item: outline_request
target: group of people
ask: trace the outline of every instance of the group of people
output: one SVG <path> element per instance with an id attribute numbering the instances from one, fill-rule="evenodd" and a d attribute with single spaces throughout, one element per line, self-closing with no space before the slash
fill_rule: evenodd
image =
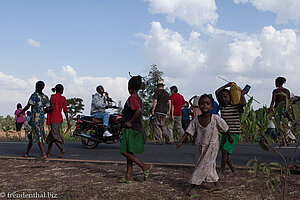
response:
<path id="1" fill-rule="evenodd" d="M 63 120 L 63 118 L 61 113 L 63 109 L 67 122 L 69 128 L 70 126 L 70 121 L 69 121 L 66 103 L 66 98 L 62 96 L 64 89 L 63 85 L 57 84 L 52 90 L 54 93 L 49 100 L 48 96 L 43 93 L 43 90 L 46 84 L 42 81 L 38 81 L 35 86 L 35 91 L 30 97 L 26 106 L 22 109 L 21 103 L 17 105 L 17 109 L 15 113 L 16 125 L 17 131 L 21 131 L 20 130 L 24 122 L 24 114 L 26 110 L 27 112 L 27 115 L 25 123 L 25 132 L 29 140 L 26 150 L 23 157 L 28 157 L 30 150 L 34 144 L 32 143 L 37 143 L 41 152 L 41 159 L 44 159 L 50 156 L 51 149 L 54 143 L 56 144 L 60 151 L 59 157 L 62 157 L 66 150 L 62 146 L 64 140 L 61 134 L 61 127 Z M 46 120 L 48 126 L 49 124 L 50 130 L 47 139 L 45 135 L 44 124 Z M 48 149 L 46 154 L 44 148 L 44 142 L 48 143 Z M 45 115 L 47 112 L 47 121 Z M 30 108 L 31 106 L 31 111 L 27 111 Z M 21 132 L 19 136 L 21 139 Z"/>
<path id="2" fill-rule="evenodd" d="M 212 95 L 203 94 L 199 97 L 195 96 L 190 99 L 191 109 L 188 108 L 188 104 L 179 93 L 175 85 L 171 87 L 171 97 L 169 97 L 167 92 L 163 88 L 164 84 L 158 82 L 157 89 L 154 94 L 154 100 L 152 113 L 154 116 L 153 132 L 156 143 L 161 144 L 163 135 L 166 139 L 166 144 L 173 141 L 172 129 L 174 124 L 182 138 L 177 145 L 177 149 L 181 148 L 182 144 L 188 137 L 196 135 L 195 143 L 196 145 L 196 164 L 192 175 L 189 181 L 192 185 L 196 187 L 202 184 L 202 182 L 213 182 L 218 190 L 218 182 L 219 176 L 223 178 L 226 164 L 227 164 L 234 175 L 236 171 L 230 158 L 234 147 L 238 140 L 241 133 L 240 120 L 240 116 L 246 103 L 244 96 L 249 90 L 245 89 L 241 90 L 241 97 L 239 103 L 233 104 L 230 92 L 227 88 L 230 88 L 234 83 L 230 82 L 216 90 L 215 95 L 218 103 L 214 101 Z M 275 81 L 276 88 L 272 93 L 272 98 L 269 110 L 271 112 L 282 102 L 290 98 L 290 91 L 282 86 L 287 80 L 282 77 L 278 77 Z M 218 175 L 216 171 L 216 160 L 219 149 L 222 155 L 221 167 Z M 274 123 L 273 127 L 269 127 L 267 133 L 271 131 L 277 135 Z M 189 115 L 192 109 L 192 121 L 189 122 Z M 295 164 L 300 166 L 300 157 Z M 219 141 L 219 131 L 222 135 Z M 178 111 L 182 108 L 183 113 Z M 220 111 L 220 116 L 216 114 Z M 181 123 L 185 125 L 183 129 Z"/>
<path id="3" fill-rule="evenodd" d="M 157 89 L 154 94 L 154 100 L 152 112 L 154 116 L 153 131 L 155 141 L 158 145 L 162 143 L 162 136 L 166 138 L 166 143 L 173 143 L 173 127 L 175 126 L 178 132 L 182 137 L 180 141 L 177 145 L 177 150 L 181 147 L 183 142 L 190 136 L 195 136 L 197 162 L 195 166 L 194 171 L 189 181 L 193 186 L 201 185 L 202 182 L 213 182 L 218 189 L 219 187 L 217 183 L 219 177 L 216 171 L 216 160 L 219 149 L 222 151 L 222 158 L 220 174 L 224 173 L 226 163 L 234 174 L 235 170 L 230 157 L 241 132 L 240 125 L 240 119 L 239 114 L 246 103 L 244 96 L 247 91 L 241 90 L 241 102 L 236 105 L 232 105 L 230 91 L 226 88 L 231 87 L 232 83 L 228 83 L 217 90 L 215 94 L 219 103 L 215 102 L 211 94 L 204 94 L 200 96 L 194 96 L 188 102 L 184 100 L 183 96 L 179 94 L 176 86 L 171 86 L 171 97 L 164 89 L 164 84 L 160 81 L 157 85 Z M 221 140 L 219 140 L 219 130 L 222 134 Z M 192 115 L 192 121 L 189 122 L 190 114 Z M 191 109 L 187 108 L 189 103 L 191 104 Z M 221 116 L 217 115 L 220 109 Z"/>
<path id="4" fill-rule="evenodd" d="M 193 118 L 184 131 L 182 125 L 182 114 L 181 107 L 187 104 L 182 95 L 179 94 L 176 86 L 171 87 L 171 96 L 165 91 L 163 82 L 158 82 L 157 89 L 154 94 L 154 100 L 152 109 L 152 113 L 154 117 L 154 138 L 158 144 L 162 144 L 162 135 L 166 138 L 166 143 L 174 143 L 173 130 L 174 124 L 182 138 L 176 146 L 179 149 L 188 136 L 196 136 L 195 140 L 196 148 L 196 162 L 195 167 L 189 182 L 196 188 L 204 182 L 211 182 L 219 189 L 218 181 L 223 175 L 227 163 L 233 175 L 236 171 L 231 160 L 231 155 L 241 133 L 239 113 L 240 114 L 246 104 L 244 96 L 248 91 L 241 90 L 241 101 L 237 104 L 233 104 L 230 92 L 228 88 L 232 86 L 232 82 L 228 83 L 216 90 L 215 95 L 219 105 L 214 100 L 211 94 L 204 94 L 199 97 L 193 97 L 189 102 L 192 104 Z M 26 107 L 17 113 L 17 118 L 31 106 L 31 119 L 29 123 L 32 128 L 31 135 L 27 150 L 24 155 L 27 157 L 33 141 L 38 143 L 42 154 L 41 158 L 45 158 L 49 155 L 53 142 L 61 149 L 61 156 L 64 152 L 62 146 L 63 140 L 56 134 L 60 128 L 62 120 L 61 111 L 64 111 L 68 122 L 67 109 L 65 105 L 65 97 L 61 96 L 63 92 L 63 88 L 60 84 L 55 87 L 56 94 L 52 95 L 50 101 L 46 95 L 42 93 L 44 86 L 44 82 L 40 81 L 36 83 L 36 90 L 31 96 Z M 130 95 L 125 103 L 123 111 L 123 123 L 124 129 L 121 142 L 120 153 L 127 159 L 127 171 L 124 177 L 119 180 L 123 183 L 130 183 L 134 181 L 132 173 L 133 163 L 137 164 L 143 172 L 144 178 L 147 179 L 153 166 L 144 163 L 137 158 L 134 154 L 144 152 L 144 141 L 142 131 L 142 107 L 143 103 L 137 92 L 141 89 L 142 80 L 141 76 L 132 76 L 128 83 L 128 90 Z M 105 118 L 106 116 L 102 114 L 106 106 L 106 100 L 103 86 L 97 86 L 97 92 L 92 98 L 92 109 L 91 113 L 93 116 Z M 51 130 L 46 141 L 48 144 L 48 151 L 46 155 L 43 148 L 44 136 L 44 112 L 50 113 L 50 120 Z M 285 101 L 277 95 L 278 91 L 287 92 L 281 85 L 277 85 L 278 80 L 276 78 L 276 83 L 277 89 L 273 91 L 273 96 L 271 106 L 277 106 L 279 101 Z M 219 149 L 222 153 L 221 169 L 218 175 L 216 170 L 216 160 Z M 286 81 L 282 79 L 279 79 L 280 84 Z M 104 121 L 104 126 L 107 132 L 107 125 Z M 219 141 L 219 132 L 221 132 L 221 138 Z"/>
<path id="5" fill-rule="evenodd" d="M 184 98 L 178 91 L 177 85 L 170 87 L 171 96 L 164 88 L 164 84 L 161 80 L 157 84 L 157 90 L 155 90 L 153 97 L 152 117 L 153 121 L 153 137 L 155 143 L 161 145 L 164 138 L 167 144 L 174 144 L 174 126 L 178 133 L 182 136 L 185 132 L 192 118 L 193 119 L 202 113 L 199 107 L 198 103 L 200 96 L 194 96 L 187 102 Z M 213 103 L 213 108 L 210 112 L 215 115 L 218 111 L 218 104 L 215 100 Z M 191 107 L 188 106 L 191 105 Z"/>

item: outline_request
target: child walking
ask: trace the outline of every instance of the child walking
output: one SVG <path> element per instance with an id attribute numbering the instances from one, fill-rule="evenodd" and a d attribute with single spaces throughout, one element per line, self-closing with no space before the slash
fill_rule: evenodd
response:
<path id="1" fill-rule="evenodd" d="M 26 113 L 26 118 L 24 127 L 25 131 L 25 136 L 27 136 L 30 141 L 32 138 L 31 131 L 32 127 L 31 129 L 31 113 L 32 112 L 28 111 Z"/>
<path id="2" fill-rule="evenodd" d="M 64 140 L 61 134 L 61 127 L 63 120 L 63 118 L 61 113 L 62 109 L 64 113 L 67 121 L 68 127 L 69 129 L 70 127 L 70 122 L 68 118 L 68 115 L 66 103 L 66 97 L 62 96 L 64 88 L 62 84 L 57 84 L 54 89 L 52 87 L 52 91 L 57 93 L 51 95 L 50 102 L 50 113 L 48 113 L 47 124 L 51 126 L 50 131 L 47 137 L 46 142 L 48 145 L 47 157 L 50 157 L 50 153 L 54 142 L 56 144 L 60 151 L 60 153 L 58 157 L 61 158 L 65 152 L 65 151 L 62 146 L 64 142 Z"/>
<path id="3" fill-rule="evenodd" d="M 15 115 L 14 122 L 16 125 L 16 130 L 18 134 L 18 137 L 20 141 L 22 140 L 21 131 L 21 129 L 24 123 L 26 117 L 25 113 L 22 113 L 18 116 L 17 117 L 18 113 L 20 113 L 22 110 L 22 106 L 19 102 L 17 105 L 17 110 L 15 111 Z"/>
<path id="4" fill-rule="evenodd" d="M 189 107 L 189 103 L 186 101 L 185 105 L 181 108 L 182 112 L 182 127 L 184 130 L 184 132 L 187 128 L 190 122 L 190 117 L 192 113 L 191 109 Z"/>
<path id="5" fill-rule="evenodd" d="M 230 91 L 225 88 L 230 87 L 231 87 L 232 82 L 230 82 L 225 85 L 221 87 L 215 92 L 217 99 L 219 103 L 219 108 L 221 112 L 221 116 L 229 126 L 229 130 L 234 141 L 231 144 L 228 140 L 228 136 L 226 134 L 222 134 L 220 145 L 220 149 L 222 152 L 222 157 L 220 175 L 221 179 L 223 176 L 226 164 L 226 162 L 234 175 L 235 173 L 235 169 L 233 165 L 230 157 L 232 153 L 233 149 L 239 138 L 239 134 L 241 133 L 240 124 L 240 119 L 239 114 L 242 110 L 246 103 L 244 96 L 247 93 L 243 90 L 241 91 L 242 95 L 241 97 L 242 99 L 241 103 L 237 105 L 232 105 L 231 100 Z"/>
<path id="6" fill-rule="evenodd" d="M 19 117 L 20 115 L 31 107 L 31 119 L 32 133 L 32 137 L 29 141 L 27 148 L 24 154 L 24 158 L 29 156 L 29 152 L 33 144 L 33 143 L 37 143 L 39 147 L 41 152 L 41 156 L 40 159 L 46 159 L 47 157 L 44 150 L 44 145 L 43 145 L 45 137 L 44 127 L 44 123 L 45 119 L 44 112 L 48 112 L 50 105 L 49 98 L 42 92 L 46 84 L 42 81 L 38 81 L 36 84 L 35 89 L 36 87 L 35 92 L 31 95 L 27 104 L 24 108 L 17 116 Z"/>
<path id="7" fill-rule="evenodd" d="M 195 190 L 204 182 L 209 182 L 214 183 L 215 189 L 219 189 L 218 180 L 219 178 L 216 169 L 216 160 L 219 148 L 219 140 L 218 129 L 225 133 L 231 143 L 233 140 L 229 131 L 229 127 L 223 119 L 217 115 L 209 113 L 213 108 L 214 101 L 211 95 L 203 94 L 199 99 L 199 106 L 201 110 L 202 114 L 198 116 L 191 121 L 189 126 L 177 146 L 177 150 L 181 147 L 184 140 L 190 135 L 192 136 L 197 132 L 196 145 L 196 161 L 193 173 L 188 182 L 195 187 L 191 190 Z"/>
<path id="8" fill-rule="evenodd" d="M 132 183 L 133 179 L 132 175 L 133 163 L 136 163 L 143 171 L 144 177 L 146 181 L 148 177 L 152 166 L 153 165 L 147 165 L 140 161 L 133 153 L 144 153 L 144 143 L 142 131 L 142 126 L 141 122 L 142 114 L 142 100 L 138 95 L 138 91 L 141 87 L 142 81 L 141 76 L 133 76 L 128 83 L 128 90 L 131 96 L 127 100 L 124 106 L 123 113 L 124 116 L 123 119 L 125 129 L 123 133 L 121 142 L 120 153 L 127 158 L 127 172 L 125 176 L 121 178 L 120 182 L 125 183 Z"/>

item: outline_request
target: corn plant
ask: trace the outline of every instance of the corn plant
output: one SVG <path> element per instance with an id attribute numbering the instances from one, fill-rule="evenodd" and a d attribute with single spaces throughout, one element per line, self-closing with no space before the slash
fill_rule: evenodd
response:
<path id="1" fill-rule="evenodd" d="M 286 195 L 287 184 L 290 174 L 290 170 L 294 156 L 297 150 L 299 143 L 297 143 L 296 147 L 293 153 L 290 157 L 284 157 L 280 149 L 278 150 L 274 147 L 272 138 L 270 135 L 266 135 L 265 132 L 267 128 L 267 120 L 270 118 L 274 119 L 273 121 L 275 125 L 276 129 L 280 134 L 280 139 L 286 140 L 287 129 L 290 125 L 293 129 L 294 128 L 299 119 L 299 108 L 293 104 L 293 99 L 288 99 L 287 97 L 286 101 L 279 103 L 277 107 L 269 114 L 266 108 L 263 108 L 259 111 L 255 111 L 248 105 L 246 106 L 245 111 L 241 118 L 242 126 L 248 123 L 249 127 L 246 126 L 242 128 L 245 131 L 250 131 L 247 133 L 242 133 L 251 136 L 249 141 L 254 142 L 258 141 L 260 146 L 263 150 L 268 151 L 272 150 L 276 154 L 282 159 L 283 164 L 278 163 L 274 162 L 270 163 L 260 163 L 256 158 L 251 160 L 247 164 L 247 168 L 253 163 L 254 173 L 257 177 L 261 172 L 267 175 L 268 179 L 266 182 L 267 187 L 272 191 L 273 191 L 281 185 L 282 187 L 282 199 L 286 199 L 287 193 Z M 278 95 L 286 95 L 284 93 L 280 93 Z M 280 171 L 274 171 L 273 168 L 275 168 Z"/>
<path id="2" fill-rule="evenodd" d="M 260 134 L 256 134 L 260 132 L 264 133 L 266 131 L 268 122 L 267 117 L 267 109 L 264 105 L 264 107 L 257 110 L 253 110 L 251 106 L 253 101 L 253 97 L 251 97 L 244 109 L 244 111 L 240 118 L 241 118 L 241 129 L 242 133 L 241 136 L 241 141 L 245 142 L 249 142 L 253 143 L 254 142 L 259 142 L 261 138 Z"/>

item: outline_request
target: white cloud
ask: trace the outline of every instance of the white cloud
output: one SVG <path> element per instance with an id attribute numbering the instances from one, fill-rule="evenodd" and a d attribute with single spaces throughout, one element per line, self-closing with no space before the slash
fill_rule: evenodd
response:
<path id="1" fill-rule="evenodd" d="M 237 41 L 233 43 L 229 44 L 230 54 L 231 54 L 228 60 L 228 66 L 229 66 L 228 70 L 232 72 L 242 72 L 247 71 L 252 67 L 254 62 L 257 57 L 261 56 L 260 52 L 261 52 L 260 42 L 256 40 L 248 40 L 246 41 Z"/>
<path id="2" fill-rule="evenodd" d="M 178 74 L 177 72 L 179 71 L 186 74 L 193 72 L 200 67 L 204 67 L 204 63 L 206 62 L 206 57 L 197 46 L 197 43 L 201 42 L 199 39 L 200 34 L 196 32 L 192 32 L 190 36 L 189 40 L 185 40 L 178 32 L 174 32 L 168 29 L 164 29 L 159 22 L 152 22 L 152 27 L 150 33 L 145 37 L 146 41 L 144 44 L 144 52 L 147 57 L 151 58 L 152 61 L 160 66 L 164 67 L 165 71 L 169 74 Z M 182 68 L 183 66 L 185 70 L 183 72 Z M 172 71 L 167 70 L 172 68 Z"/>
<path id="3" fill-rule="evenodd" d="M 60 83 L 64 85 L 64 95 L 66 98 L 79 97 L 84 100 L 85 107 L 84 114 L 88 115 L 90 110 L 91 96 L 92 94 L 97 93 L 95 89 L 99 84 L 103 85 L 105 89 L 113 99 L 117 102 L 121 100 L 124 105 L 126 100 L 129 95 L 127 88 L 128 79 L 124 77 L 118 77 L 114 78 L 108 77 L 82 76 L 78 76 L 76 71 L 71 66 L 67 65 L 68 66 L 63 66 L 61 72 L 56 73 L 51 70 L 48 70 L 47 75 L 47 80 L 44 80 L 46 86 L 43 92 L 50 97 L 52 93 L 51 90 L 56 84 Z M 30 95 L 30 94 L 34 92 L 35 82 L 40 79 L 34 77 L 30 79 L 25 80 L 9 75 L 0 72 L 0 93 L 2 94 L 0 97 L 0 105 L 1 103 L 0 115 L 5 115 L 9 114 L 12 115 L 15 110 L 17 103 L 21 102 L 22 105 L 25 106 Z"/>
<path id="4" fill-rule="evenodd" d="M 299 20 L 300 18 L 300 11 L 299 13 L 300 7 L 300 1 L 296 0 L 234 0 L 235 4 L 242 3 L 250 3 L 259 10 L 264 11 L 270 11 L 274 13 L 276 13 L 277 17 L 276 22 L 282 24 L 282 23 L 286 23 L 290 20 Z"/>
<path id="5" fill-rule="evenodd" d="M 202 26 L 203 24 L 210 23 L 214 24 L 218 20 L 218 15 L 216 12 L 217 8 L 216 7 L 215 0 L 144 0 L 145 2 L 149 2 L 149 7 L 150 5 L 149 11 L 154 14 L 166 14 L 169 22 L 174 22 L 176 18 L 180 19 L 180 20 L 184 21 L 190 25 L 197 26 Z"/>
<path id="6" fill-rule="evenodd" d="M 151 62 L 156 64 L 164 73 L 167 86 L 178 85 L 179 89 L 186 97 L 190 97 L 195 94 L 200 94 L 204 92 L 213 93 L 220 85 L 226 83 L 215 77 L 218 75 L 222 76 L 231 81 L 235 81 L 242 87 L 246 84 L 253 85 L 250 94 L 255 96 L 258 100 L 265 104 L 269 104 L 271 92 L 274 87 L 274 79 L 278 76 L 285 76 L 287 79 L 287 87 L 293 92 L 300 95 L 300 90 L 297 86 L 300 75 L 300 37 L 294 30 L 290 29 L 277 30 L 271 26 L 266 26 L 257 34 L 248 35 L 245 33 L 239 33 L 232 31 L 219 30 L 209 25 L 204 31 L 209 39 L 201 40 L 201 33 L 193 31 L 187 40 L 179 33 L 166 28 L 163 28 L 159 22 L 152 22 L 151 29 L 148 34 L 137 34 L 144 38 L 144 53 Z"/>
<path id="7" fill-rule="evenodd" d="M 38 48 L 41 46 L 39 42 L 32 39 L 27 39 L 27 42 L 30 46 Z"/>

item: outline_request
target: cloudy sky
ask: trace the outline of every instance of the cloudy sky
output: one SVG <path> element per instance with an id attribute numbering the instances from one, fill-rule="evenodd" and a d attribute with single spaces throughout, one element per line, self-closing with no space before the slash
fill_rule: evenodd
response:
<path id="1" fill-rule="evenodd" d="M 89 114 L 91 97 L 97 85 L 102 84 L 114 100 L 126 100 L 128 94 L 127 89 L 128 73 L 147 75 L 151 64 L 156 64 L 164 74 L 166 86 L 177 85 L 181 94 L 187 99 L 196 94 L 212 93 L 225 82 L 216 77 L 220 76 L 230 81 L 234 81 L 242 87 L 246 84 L 253 86 L 249 93 L 262 103 L 254 107 L 259 107 L 270 102 L 271 92 L 274 87 L 274 79 L 279 75 L 287 78 L 286 87 L 295 94 L 300 95 L 299 81 L 300 77 L 300 0 L 152 0 L 130 0 L 126 1 L 106 0 L 101 1 L 95 0 L 78 1 L 74 0 L 47 0 L 43 1 L 29 0 L 23 1 L 9 0 L 0 2 L 0 116 L 12 115 L 18 102 L 26 104 L 37 80 L 43 80 L 46 84 L 45 93 L 50 96 L 50 89 L 60 82 L 65 86 L 66 98 L 77 97 L 84 98 L 85 114 Z"/>

